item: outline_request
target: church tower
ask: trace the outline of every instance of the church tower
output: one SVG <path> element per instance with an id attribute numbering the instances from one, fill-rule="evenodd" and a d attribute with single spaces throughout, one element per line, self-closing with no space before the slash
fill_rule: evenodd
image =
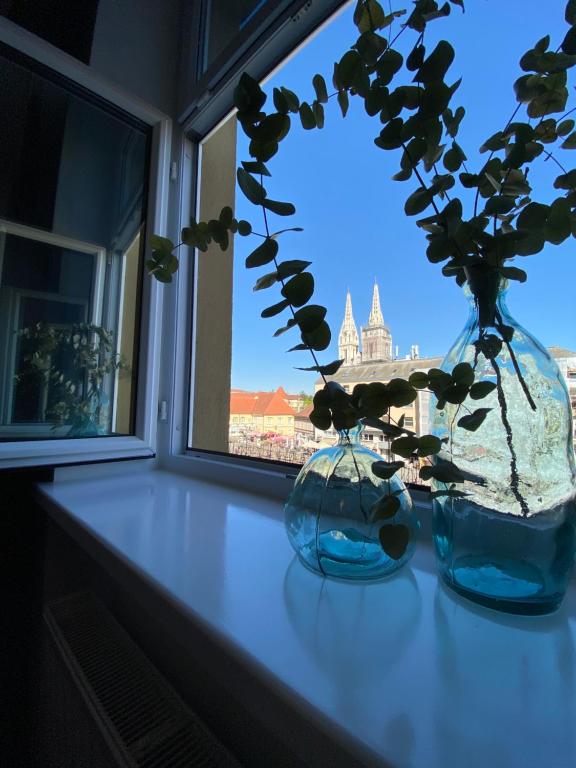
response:
<path id="1" fill-rule="evenodd" d="M 362 362 L 381 361 L 392 360 L 392 337 L 389 329 L 385 324 L 380 305 L 378 284 L 375 281 L 373 292 L 372 305 L 368 323 L 362 330 Z"/>
<path id="2" fill-rule="evenodd" d="M 352 311 L 352 305 L 350 292 L 348 289 L 346 298 L 345 313 L 344 320 L 340 330 L 338 342 L 338 352 L 339 358 L 344 360 L 344 365 L 353 365 L 359 362 L 359 338 Z"/>

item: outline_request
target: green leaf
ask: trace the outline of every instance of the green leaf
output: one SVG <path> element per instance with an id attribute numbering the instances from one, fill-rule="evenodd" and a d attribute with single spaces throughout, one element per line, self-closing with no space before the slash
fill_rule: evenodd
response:
<path id="1" fill-rule="evenodd" d="M 478 400 L 482 399 L 491 393 L 497 387 L 496 383 L 489 381 L 480 381 L 473 384 L 470 390 L 470 397 L 474 400 Z"/>
<path id="2" fill-rule="evenodd" d="M 548 217 L 545 228 L 545 236 L 547 241 L 557 245 L 561 243 L 571 235 L 571 211 L 569 202 L 563 197 L 555 200 L 550 207 Z"/>
<path id="3" fill-rule="evenodd" d="M 349 88 L 353 85 L 361 70 L 364 66 L 360 54 L 355 50 L 351 49 L 344 54 L 337 66 L 337 76 L 341 88 Z"/>
<path id="4" fill-rule="evenodd" d="M 262 202 L 262 206 L 273 213 L 282 216 L 286 216 L 293 215 L 296 211 L 295 207 L 292 203 L 275 201 L 267 198 Z"/>
<path id="5" fill-rule="evenodd" d="M 290 318 L 286 325 L 276 330 L 273 335 L 274 337 L 278 337 L 289 330 L 297 325 L 297 324 L 294 318 Z"/>
<path id="6" fill-rule="evenodd" d="M 468 385 L 456 384 L 449 387 L 442 392 L 443 399 L 452 404 L 461 404 L 467 397 L 469 389 Z"/>
<path id="7" fill-rule="evenodd" d="M 385 20 L 385 15 L 381 5 L 375 0 L 366 0 L 358 3 L 353 16 L 354 22 L 360 33 L 377 30 L 381 27 Z"/>
<path id="8" fill-rule="evenodd" d="M 301 102 L 299 109 L 299 113 L 301 121 L 302 127 L 306 130 L 311 130 L 316 128 L 316 121 L 313 110 L 310 105 L 306 102 Z"/>
<path id="9" fill-rule="evenodd" d="M 251 234 L 252 230 L 252 226 L 248 221 L 244 220 L 238 220 L 238 233 L 242 236 L 247 236 Z"/>
<path id="10" fill-rule="evenodd" d="M 514 198 L 502 195 L 495 195 L 488 199 L 485 206 L 484 213 L 489 216 L 501 214 L 506 214 L 514 208 L 516 203 Z"/>
<path id="11" fill-rule="evenodd" d="M 415 435 L 412 431 L 403 427 L 395 425 L 396 424 L 386 422 L 380 419 L 368 417 L 364 417 L 360 420 L 367 426 L 372 427 L 381 431 L 388 437 L 399 437 L 406 434 L 411 435 Z"/>
<path id="12" fill-rule="evenodd" d="M 267 318 L 272 317 L 278 314 L 288 307 L 290 303 L 287 299 L 280 302 L 267 308 L 261 312 L 261 318 Z"/>
<path id="13" fill-rule="evenodd" d="M 563 52 L 570 55 L 576 54 L 576 27 L 572 27 L 567 33 L 562 43 L 561 47 Z"/>
<path id="14" fill-rule="evenodd" d="M 566 140 L 562 143 L 561 148 L 566 149 L 576 149 L 576 130 L 570 134 Z"/>
<path id="15" fill-rule="evenodd" d="M 379 539 L 383 550 L 392 560 L 400 560 L 405 553 L 410 539 L 410 532 L 408 527 L 404 525 L 396 525 L 384 524 L 379 532 Z"/>
<path id="16" fill-rule="evenodd" d="M 321 324 L 325 317 L 327 312 L 326 308 L 320 305 L 307 305 L 298 310 L 295 314 L 295 319 L 301 331 L 306 332 L 311 332 Z"/>
<path id="17" fill-rule="evenodd" d="M 301 336 L 304 343 L 316 351 L 322 351 L 329 346 L 331 339 L 331 334 L 330 329 L 327 323 L 324 321 L 316 328 L 310 332 L 302 332 Z"/>
<path id="18" fill-rule="evenodd" d="M 319 74 L 314 75 L 312 82 L 318 102 L 323 103 L 328 103 L 328 96 L 325 79 Z"/>
<path id="19" fill-rule="evenodd" d="M 246 258 L 245 264 L 246 268 L 252 268 L 265 265 L 273 261 L 278 252 L 278 243 L 273 238 L 268 238 Z"/>
<path id="20" fill-rule="evenodd" d="M 300 260 L 288 260 L 278 264 L 277 271 L 279 279 L 285 279 L 301 272 L 309 266 L 312 262 Z"/>
<path id="21" fill-rule="evenodd" d="M 415 401 L 417 397 L 417 392 L 413 386 L 406 380 L 399 378 L 392 378 L 386 386 L 387 393 L 392 405 L 396 407 L 403 407 L 408 405 Z"/>
<path id="22" fill-rule="evenodd" d="M 469 363 L 464 362 L 456 365 L 453 369 L 451 375 L 455 384 L 470 387 L 474 380 L 474 371 L 472 367 Z"/>
<path id="23" fill-rule="evenodd" d="M 393 118 L 382 130 L 379 136 L 373 141 L 380 149 L 392 149 L 399 148 L 404 143 L 401 135 L 403 124 L 402 118 Z"/>
<path id="24" fill-rule="evenodd" d="M 322 129 L 324 126 L 324 109 L 321 103 L 314 101 L 312 107 L 317 129 Z"/>
<path id="25" fill-rule="evenodd" d="M 536 230 L 543 229 L 549 216 L 549 206 L 540 203 L 532 202 L 523 208 L 517 219 L 517 228 L 520 230 Z"/>
<path id="26" fill-rule="evenodd" d="M 413 79 L 418 82 L 425 84 L 437 81 L 442 81 L 454 58 L 454 49 L 447 41 L 441 40 L 433 51 L 424 61 Z"/>
<path id="27" fill-rule="evenodd" d="M 272 272 L 274 273 L 269 273 L 259 278 L 255 284 L 253 288 L 254 292 L 268 288 L 275 284 L 278 280 L 277 272 Z"/>
<path id="28" fill-rule="evenodd" d="M 400 508 L 400 500 L 395 496 L 389 495 L 381 498 L 371 506 L 369 519 L 373 522 L 392 518 Z M 372 468 L 374 472 L 375 464 L 384 464 L 384 462 L 378 462 L 372 465 Z M 391 477 L 392 475 L 387 476 Z"/>
<path id="29" fill-rule="evenodd" d="M 399 470 L 405 465 L 403 461 L 388 462 L 382 461 L 379 461 L 372 463 L 371 468 L 374 474 L 381 479 L 389 479 Z M 391 497 L 383 497 L 385 499 Z"/>
<path id="30" fill-rule="evenodd" d="M 409 71 L 414 71 L 420 68 L 424 60 L 425 54 L 425 46 L 421 44 L 416 44 L 409 55 L 406 60 L 406 66 Z"/>
<path id="31" fill-rule="evenodd" d="M 286 97 L 279 88 L 274 87 L 273 92 L 273 100 L 276 110 L 280 113 L 286 113 L 290 111 L 289 103 Z"/>
<path id="32" fill-rule="evenodd" d="M 347 91 L 343 90 L 339 90 L 337 97 L 337 100 L 342 113 L 342 116 L 345 117 L 347 113 L 349 105 L 349 99 Z"/>
<path id="33" fill-rule="evenodd" d="M 261 205 L 266 197 L 266 190 L 254 177 L 242 168 L 237 168 L 237 180 L 241 190 L 248 200 L 254 204 Z"/>
<path id="34" fill-rule="evenodd" d="M 558 189 L 571 190 L 576 188 L 576 170 L 572 170 L 567 173 L 559 175 L 556 179 L 554 183 L 554 187 Z"/>
<path id="35" fill-rule="evenodd" d="M 424 480 L 435 479 L 440 482 L 447 483 L 457 483 L 464 482 L 465 478 L 461 471 L 453 462 L 443 459 L 437 458 L 436 463 L 430 466 L 425 466 L 421 468 L 419 474 L 420 478 Z"/>
<path id="36" fill-rule="evenodd" d="M 418 439 L 418 444 L 417 455 L 420 457 L 425 457 L 438 454 L 442 447 L 442 443 L 440 439 L 433 435 L 424 435 Z"/>
<path id="37" fill-rule="evenodd" d="M 157 250 L 164 252 L 170 252 L 174 250 L 174 244 L 169 238 L 163 237 L 155 234 L 151 234 L 149 238 L 149 242 L 152 249 Z"/>
<path id="38" fill-rule="evenodd" d="M 527 279 L 527 273 L 523 270 L 518 268 L 512 267 L 500 267 L 500 274 L 505 278 L 512 280 L 518 281 L 524 283 Z"/>
<path id="39" fill-rule="evenodd" d="M 328 430 L 332 423 L 330 410 L 326 407 L 315 407 L 310 414 L 309 419 L 315 427 L 321 430 Z"/>
<path id="40" fill-rule="evenodd" d="M 318 365 L 310 367 L 302 368 L 297 368 L 297 370 L 311 371 L 315 371 L 325 376 L 332 376 L 337 372 L 344 362 L 343 358 L 330 363 L 326 365 Z"/>
<path id="41" fill-rule="evenodd" d="M 576 0 L 568 0 L 565 7 L 565 19 L 568 24 L 572 26 L 576 26 Z"/>
<path id="42" fill-rule="evenodd" d="M 429 379 L 428 374 L 422 371 L 416 371 L 410 375 L 408 380 L 411 385 L 416 389 L 424 389 L 428 387 L 429 383 Z"/>
<path id="43" fill-rule="evenodd" d="M 419 187 L 408 198 L 404 206 L 405 215 L 411 216 L 416 215 L 422 212 L 432 203 L 433 195 L 430 190 Z"/>
<path id="44" fill-rule="evenodd" d="M 403 458 L 407 458 L 413 455 L 419 449 L 419 438 L 415 436 L 407 436 L 398 438 L 392 442 L 390 449 L 393 454 L 402 456 Z"/>
<path id="45" fill-rule="evenodd" d="M 269 172 L 264 163 L 257 161 L 242 161 L 242 166 L 247 173 L 256 174 L 260 174 L 266 176 L 271 176 L 270 172 Z"/>
<path id="46" fill-rule="evenodd" d="M 476 431 L 484 421 L 487 415 L 492 409 L 490 408 L 479 408 L 470 414 L 462 417 L 457 421 L 458 426 L 470 431 Z"/>
<path id="47" fill-rule="evenodd" d="M 288 281 L 281 290 L 281 294 L 295 307 L 301 307 L 310 299 L 314 291 L 314 279 L 311 273 L 307 272 L 301 272 Z"/>
<path id="48" fill-rule="evenodd" d="M 280 90 L 287 102 L 288 106 L 290 112 L 295 113 L 299 111 L 299 104 L 300 104 L 298 96 L 292 91 L 284 87 L 281 87 Z"/>

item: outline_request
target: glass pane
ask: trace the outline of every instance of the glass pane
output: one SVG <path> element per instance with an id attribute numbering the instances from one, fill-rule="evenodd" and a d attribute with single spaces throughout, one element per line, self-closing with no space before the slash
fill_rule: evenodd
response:
<path id="1" fill-rule="evenodd" d="M 274 6 L 273 0 L 238 0 L 232 4 L 226 0 L 208 0 L 207 6 L 204 48 L 204 55 L 201 69 L 204 73 L 233 41 L 239 33 L 246 28 L 264 6 Z"/>
<path id="2" fill-rule="evenodd" d="M 74 92 L 7 55 L 0 55 L 0 112 L 11 117 L 0 125 L 0 165 L 3 174 L 0 189 L 0 440 L 128 434 L 132 432 L 139 284 L 149 148 L 149 129 Z"/>
<path id="3" fill-rule="evenodd" d="M 273 176 L 263 181 L 271 199 L 294 202 L 297 215 L 279 218 L 269 211 L 267 219 L 271 231 L 298 226 L 305 231 L 280 236 L 279 260 L 311 260 L 316 289 L 311 302 L 325 306 L 332 333 L 330 346 L 318 356 L 322 364 L 344 358 L 345 362 L 335 377 L 349 393 L 358 384 L 409 377 L 414 371 L 438 368 L 464 323 L 468 312 L 461 289 L 442 275 L 441 266 L 427 261 L 425 233 L 404 212 L 404 203 L 417 182 L 402 184 L 391 179 L 399 170 L 401 152 L 383 152 L 373 142 L 381 126 L 378 117 L 370 120 L 360 99 L 352 99 L 344 120 L 334 97 L 325 105 L 326 123 L 323 130 L 304 130 L 297 115 L 292 115 L 291 131 L 278 153 L 267 164 Z M 335 441 L 335 434 L 314 429 L 308 419 L 312 397 L 322 383 L 316 373 L 297 369 L 314 365 L 307 351 L 285 352 L 301 340 L 295 328 L 275 338 L 272 333 L 288 324 L 289 309 L 271 319 L 261 320 L 261 311 L 281 300 L 278 283 L 265 290 L 253 291 L 255 282 L 274 267 L 246 270 L 244 260 L 261 242 L 258 234 L 235 238 L 231 285 L 215 284 L 203 318 L 205 331 L 197 325 L 196 340 L 206 346 L 195 367 L 194 418 L 191 446 L 278 461 L 301 462 L 314 451 Z M 512 84 L 517 76 L 519 58 L 538 30 L 538 14 L 528 14 L 530 29 L 509 47 L 502 29 L 499 50 L 505 52 L 488 79 L 495 87 L 487 90 L 478 89 L 476 50 L 466 44 L 470 29 L 490 27 L 489 12 L 481 4 L 450 18 L 457 58 L 453 66 L 454 78 L 464 75 L 459 93 L 468 111 L 462 124 L 469 169 L 481 169 L 486 156 L 475 150 L 507 119 L 515 101 Z M 576 339 L 572 293 L 576 271 L 571 240 L 558 247 L 547 246 L 545 252 L 518 264 L 530 274 L 526 285 L 513 284 L 510 293 L 515 315 L 547 346 L 565 378 L 576 411 Z M 331 66 L 356 40 L 352 4 L 296 53 L 265 82 L 269 111 L 273 88 L 285 86 L 305 98 L 312 98 L 311 75 L 321 71 L 331 92 Z M 421 389 L 415 402 L 391 412 L 391 417 L 420 435 L 430 432 L 431 393 Z M 217 197 L 214 166 L 207 176 L 202 168 L 200 191 L 200 216 L 215 218 L 223 205 L 234 205 L 234 192 Z M 536 199 L 552 202 L 557 166 L 540 160 L 530 167 Z M 260 211 L 237 191 L 235 213 L 238 219 L 248 219 L 261 237 L 266 225 Z M 368 428 L 362 437 L 372 450 L 390 459 L 389 444 L 377 429 Z M 249 140 L 239 128 L 237 136 L 229 129 L 228 142 L 235 140 L 237 162 L 250 159 Z M 200 270 L 204 261 L 222 266 L 230 253 L 221 254 L 217 247 L 211 255 L 198 254 Z M 218 172 L 234 177 L 233 149 L 229 148 L 226 161 Z M 404 467 L 404 480 L 418 482 L 418 461 Z M 405 35 L 397 44 L 406 58 L 414 42 Z M 219 430 L 195 430 L 197 414 Z M 203 391 L 201 384 L 204 362 L 211 355 L 211 370 Z M 202 151 L 226 131 L 226 123 L 203 143 Z M 215 334 L 207 318 L 210 308 L 219 325 Z M 559 40 L 563 35 L 561 13 L 554 32 Z M 468 217 L 474 202 L 463 195 Z M 228 441 L 222 433 L 228 419 Z M 225 368 L 224 353 L 231 356 Z"/>

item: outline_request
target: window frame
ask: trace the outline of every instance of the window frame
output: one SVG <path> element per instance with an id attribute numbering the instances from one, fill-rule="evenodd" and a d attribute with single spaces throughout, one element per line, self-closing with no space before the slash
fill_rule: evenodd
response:
<path id="1" fill-rule="evenodd" d="M 188 248 L 180 250 L 180 266 L 172 284 L 163 287 L 166 292 L 164 336 L 172 341 L 163 350 L 162 380 L 160 386 L 160 413 L 165 413 L 159 428 L 158 455 L 160 468 L 197 478 L 281 499 L 289 494 L 300 465 L 187 448 L 189 414 L 192 410 L 192 384 L 194 333 L 193 325 L 196 254 Z M 187 223 L 191 214 L 195 214 L 197 206 L 200 144 L 212 134 L 233 114 L 232 90 L 243 70 L 264 82 L 272 76 L 279 63 L 296 52 L 309 36 L 318 34 L 333 17 L 344 10 L 351 0 L 319 0 L 314 6 L 314 14 L 296 19 L 289 16 L 292 26 L 286 40 L 290 41 L 288 51 L 278 45 L 278 30 L 270 30 L 257 51 L 252 51 L 248 65 L 241 57 L 218 92 L 206 92 L 184 114 L 178 160 L 180 179 L 177 232 Z M 294 21 L 302 22 L 303 29 L 299 39 L 294 43 Z M 428 492 L 415 489 L 417 499 L 427 500 Z M 303 6 L 301 2 L 293 5 Z"/>
<path id="2" fill-rule="evenodd" d="M 84 438 L 0 442 L 0 469 L 43 466 L 58 466 L 137 458 L 153 458 L 156 454 L 156 409 L 160 364 L 160 347 L 163 293 L 157 282 L 147 278 L 142 281 L 139 337 L 140 341 L 138 362 L 134 435 Z M 102 100 L 145 123 L 152 129 L 146 220 L 148 232 L 166 233 L 168 222 L 170 158 L 173 130 L 171 117 L 124 91 L 84 64 L 31 33 L 4 18 L 0 18 L 0 42 L 31 59 L 37 64 L 62 77 L 98 100 Z"/>

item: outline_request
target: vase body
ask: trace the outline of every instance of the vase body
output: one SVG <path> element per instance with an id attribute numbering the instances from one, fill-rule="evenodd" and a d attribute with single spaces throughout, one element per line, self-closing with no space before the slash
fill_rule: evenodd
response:
<path id="1" fill-rule="evenodd" d="M 361 427 L 341 432 L 336 445 L 317 451 L 305 464 L 299 474 L 285 506 L 285 519 L 288 538 L 302 562 L 311 569 L 325 576 L 349 579 L 372 580 L 388 576 L 402 566 L 412 555 L 419 523 L 412 507 L 412 501 L 402 481 L 395 476 L 388 480 L 382 480 L 373 474 L 371 465 L 382 458 L 360 443 Z M 398 526 L 394 531 L 409 535 L 408 545 L 399 557 L 391 557 L 386 554 L 380 542 L 379 533 L 382 526 Z M 384 495 L 395 494 L 400 503 L 398 511 L 389 519 L 372 521 L 372 511 L 375 503 Z"/>
<path id="2" fill-rule="evenodd" d="M 456 364 L 466 362 L 475 367 L 475 381 L 489 381 L 497 386 L 488 396 L 475 402 L 468 396 L 464 406 L 445 403 L 441 409 L 432 406 L 433 433 L 448 442 L 441 456 L 452 460 L 464 473 L 466 481 L 456 487 L 469 495 L 462 498 L 441 497 L 434 500 L 433 533 L 440 574 L 448 585 L 466 597 L 499 610 L 529 614 L 547 613 L 558 608 L 566 589 L 574 559 L 576 502 L 576 484 L 570 399 L 560 371 L 547 350 L 511 317 L 505 304 L 506 283 L 496 280 L 483 285 L 480 277 L 480 288 L 471 279 L 466 289 L 471 308 L 467 324 L 442 363 L 442 369 L 450 373 Z M 455 426 L 459 418 L 478 407 L 491 409 L 476 432 Z M 496 344 L 486 357 L 479 349 L 479 339 Z M 433 483 L 433 491 L 447 488 L 440 483 Z"/>

